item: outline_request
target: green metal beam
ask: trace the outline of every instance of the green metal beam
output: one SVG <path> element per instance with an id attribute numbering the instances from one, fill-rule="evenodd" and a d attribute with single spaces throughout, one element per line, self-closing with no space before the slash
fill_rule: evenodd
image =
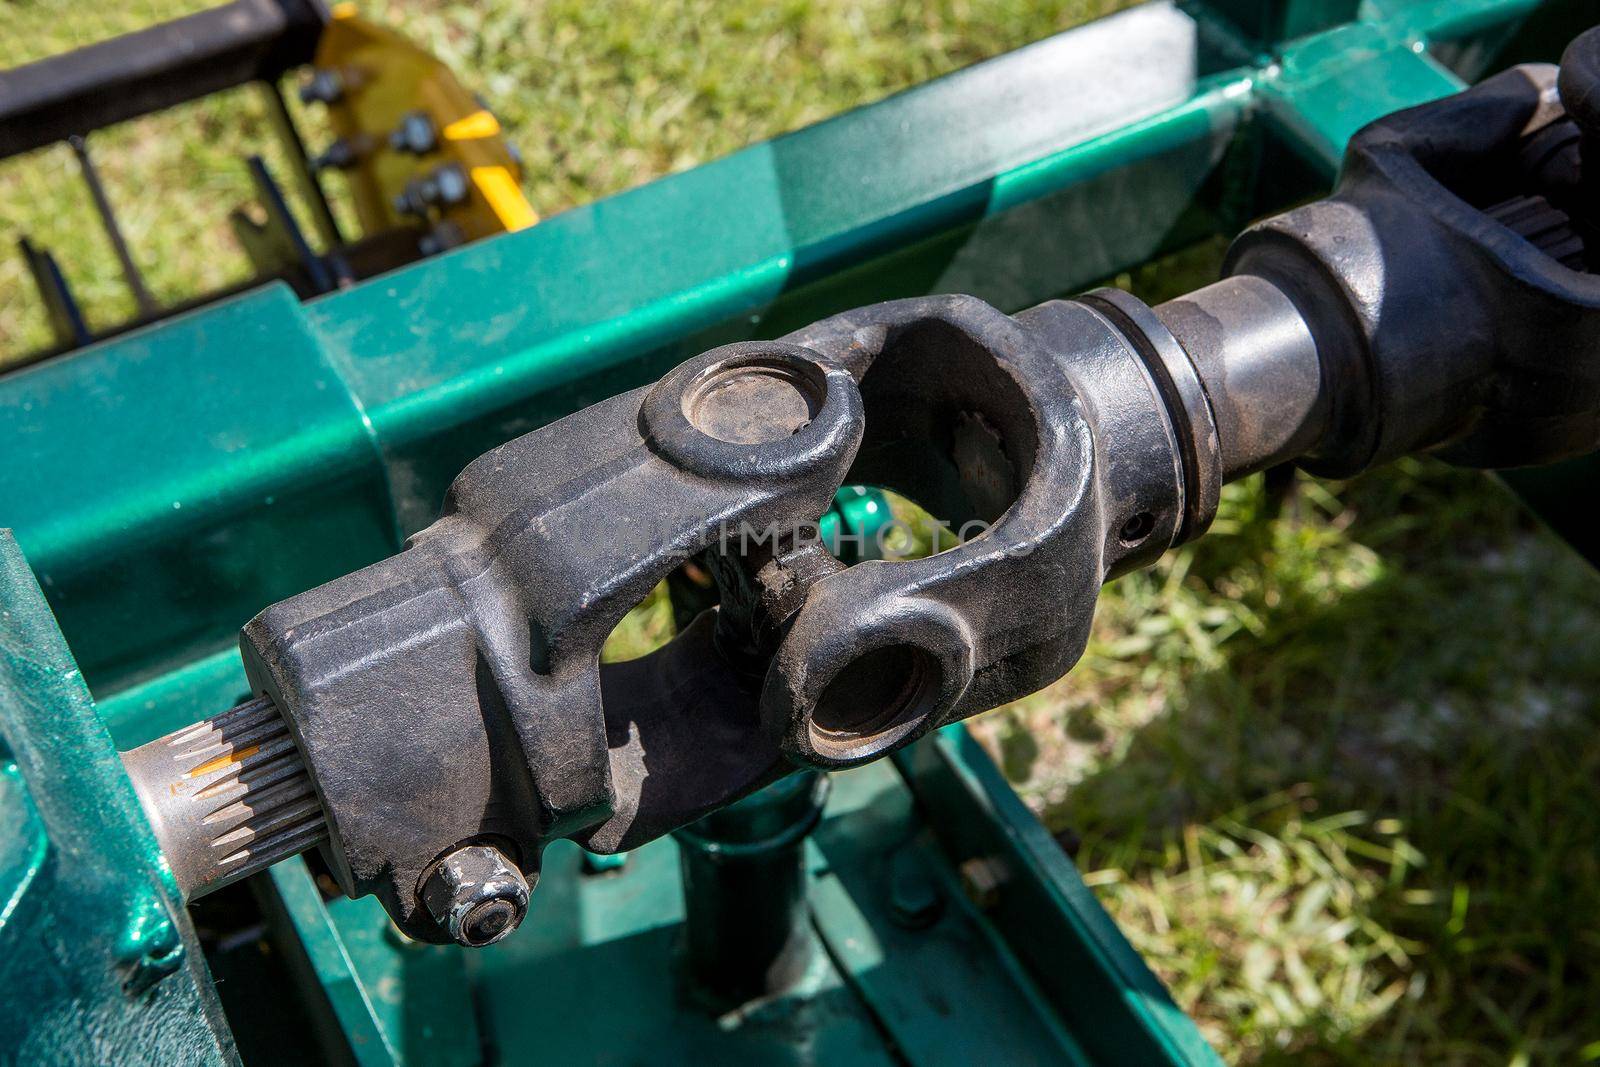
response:
<path id="1" fill-rule="evenodd" d="M 468 1067 L 482 1062 L 482 1049 L 462 950 L 453 946 L 432 946 L 407 941 L 395 931 L 376 899 L 325 901 L 304 860 L 295 859 L 270 870 L 271 889 L 263 894 L 276 900 L 267 917 L 277 930 L 276 944 L 295 957 L 293 970 L 306 993 L 325 997 L 332 1024 L 321 1036 L 331 1060 L 343 1049 L 362 1067 L 382 1067 L 410 1063 L 442 1067 Z"/>
<path id="2" fill-rule="evenodd" d="M 545 855 L 536 916 L 516 937 L 481 952 L 406 943 L 395 935 L 373 899 L 324 901 L 301 860 L 281 865 L 270 873 L 289 945 L 304 953 L 358 1064 L 470 1062 L 486 1047 L 508 1060 L 535 1050 L 549 1062 L 812 1062 L 870 1064 L 944 1062 L 1189 1064 L 1210 1067 L 1220 1062 L 1083 886 L 1072 866 L 963 729 L 924 744 L 932 769 L 882 764 L 837 776 L 823 823 L 809 847 L 812 920 L 825 951 L 798 992 L 726 1018 L 685 1009 L 674 976 L 683 903 L 675 842 L 664 838 L 631 853 L 625 866 L 587 873 L 578 847 L 559 841 Z M 1004 850 L 1009 875 L 998 910 L 1010 918 L 1005 927 L 966 896 L 956 867 L 932 828 L 955 811 L 968 833 Z M 894 915 L 895 881 L 920 878 L 936 903 L 928 920 L 908 925 Z M 1066 954 L 1074 966 L 1037 968 L 1038 944 Z M 1055 989 L 1051 969 L 1069 974 L 1070 991 Z M 625 1013 L 596 1008 L 625 1003 Z M 886 1032 L 899 1056 L 884 1049 Z"/>
<path id="3" fill-rule="evenodd" d="M 966 291 L 1011 309 L 1071 290 L 1242 221 L 1312 187 L 1260 178 L 1261 161 L 1284 142 L 1325 171 L 1349 132 L 1374 114 L 1449 91 L 1457 81 L 1426 53 L 1426 42 L 1504 32 L 1529 9 L 1530 0 L 1470 0 L 1457 4 L 1389 0 L 1349 23 L 1253 55 L 1225 16 L 1203 5 L 1147 4 L 777 140 L 304 305 L 272 286 L 0 379 L 0 407 L 15 457 L 0 470 L 0 515 L 15 528 L 120 742 L 129 744 L 236 699 L 243 681 L 228 655 L 236 628 L 260 607 L 395 551 L 403 535 L 431 521 L 450 479 L 474 454 L 587 403 L 647 380 L 684 355 L 727 340 L 776 334 L 855 303 L 932 291 Z"/>
<path id="4" fill-rule="evenodd" d="M 0 379 L 0 410 L 9 451 L 0 473 L 0 520 L 13 527 L 93 688 L 99 696 L 187 665 L 225 645 L 225 636 L 292 584 L 309 586 L 399 548 L 383 465 L 364 416 L 289 289 L 275 286 Z"/>
<path id="5" fill-rule="evenodd" d="M 1259 88 L 1267 112 L 1277 131 L 1328 179 L 1337 171 L 1347 141 L 1358 129 L 1384 115 L 1456 92 L 1481 72 L 1495 50 L 1465 45 L 1487 41 L 1503 44 L 1526 16 L 1538 7 L 1538 0 L 1471 0 L 1391 2 L 1384 17 L 1353 22 L 1283 45 L 1263 74 Z M 1435 52 L 1455 58 L 1457 69 L 1451 69 Z"/>
<path id="6" fill-rule="evenodd" d="M 0 521 L 13 526 L 68 641 L 63 643 L 15 545 L 0 537 L 0 726 L 12 761 L 0 770 L 0 808 L 18 829 L 0 849 L 10 904 L 0 913 L 0 982 L 39 994 L 7 1003 L 0 1028 L 18 1038 L 62 1030 L 62 1042 L 119 1028 L 154 1032 L 151 1056 L 210 1062 L 230 1056 L 203 967 L 100 720 L 125 747 L 234 703 L 245 685 L 233 645 L 236 628 L 262 606 L 397 550 L 404 534 L 430 521 L 451 476 L 477 452 L 661 372 L 690 351 L 749 336 L 771 336 L 853 304 L 932 291 L 967 291 L 1012 309 L 1097 281 L 1324 186 L 1347 139 L 1366 120 L 1433 98 L 1483 71 L 1534 6 L 1532 0 L 1213 0 L 1151 3 L 698 169 L 303 305 L 273 286 L 0 378 Z M 1055 1054 L 1099 1059 L 1138 1047 L 1144 1061 L 1212 1062 L 1208 1051 L 980 752 L 961 731 L 939 736 L 900 762 L 919 801 L 930 809 L 964 796 L 965 819 L 935 821 L 917 847 L 954 861 L 999 847 L 1017 882 L 997 908 L 959 914 L 993 942 L 1030 1032 Z M 371 901 L 323 903 L 303 863 L 274 872 L 273 883 L 308 951 L 306 963 L 348 1040 L 369 1063 L 441 1056 L 436 1018 L 458 1039 L 471 1013 L 459 1003 L 430 1016 L 413 998 L 444 987 L 460 991 L 461 960 L 389 940 Z M 553 850 L 540 905 L 566 915 L 483 957 L 511 975 L 543 954 L 605 946 L 658 975 L 670 958 L 673 899 L 644 885 L 673 867 L 669 842 L 641 851 L 626 877 L 582 880 L 575 850 Z M 859 877 L 874 862 L 851 837 L 819 835 L 819 892 L 839 899 L 818 927 L 829 946 L 839 1027 L 828 1040 L 870 1044 L 881 1031 L 917 1039 L 916 1021 L 858 948 L 858 938 L 898 938 Z M 527 1001 L 521 987 L 488 1007 L 493 1030 L 525 1027 Z M 89 1011 L 93 1025 L 75 1037 L 42 1011 Z M 866 834 L 910 807 L 851 815 Z M 942 996 L 934 967 L 912 977 Z"/>
<path id="7" fill-rule="evenodd" d="M 932 291 L 968 291 L 1009 309 L 1078 288 L 1310 191 L 1263 165 L 1285 144 L 1326 175 L 1350 133 L 1375 115 L 1451 91 L 1534 6 L 1533 0 L 1387 0 L 1365 4 L 1358 20 L 1261 47 L 1238 29 L 1241 11 L 1257 11 L 1282 33 L 1342 17 L 1338 6 L 1227 3 L 1142 6 L 686 173 L 557 216 L 530 230 L 482 242 L 303 306 L 277 285 L 0 378 L 0 411 L 13 453 L 0 472 L 0 513 L 21 542 L 119 740 L 127 744 L 235 699 L 243 680 L 228 658 L 235 629 L 260 607 L 385 555 L 433 517 L 448 481 L 474 454 L 580 406 L 653 377 L 681 356 L 726 340 L 775 334 L 855 303 Z M 1457 74 L 1432 56 L 1451 54 Z"/>
<path id="8" fill-rule="evenodd" d="M 1193 19 L 1168 4 L 1153 4 L 1057 37 L 800 132 L 302 306 L 274 286 L 0 378 L 0 409 L 15 456 L 0 471 L 0 513 L 15 529 L 121 742 L 236 698 L 242 679 L 225 665 L 234 632 L 259 607 L 396 550 L 399 536 L 431 520 L 448 482 L 469 458 L 498 442 L 653 376 L 684 354 L 726 340 L 778 332 L 853 303 L 935 289 L 967 289 L 1014 307 L 1090 281 L 1215 228 L 1195 208 L 1246 117 L 1248 84 L 1239 71 L 1199 77 L 1208 62 Z"/>
<path id="9" fill-rule="evenodd" d="M 164 860 L 94 705 L 29 568 L 8 531 L 0 530 L 0 739 L 4 745 L 0 781 L 0 990 L 0 1061 L 8 1063 L 89 1063 L 212 1064 L 233 1062 L 234 1050 L 201 953 Z"/>
<path id="10" fill-rule="evenodd" d="M 955 724 L 897 754 L 895 760 L 909 784 L 929 826 L 952 863 L 982 862 L 995 865 L 1005 874 L 985 915 L 994 930 L 1016 953 L 1019 965 L 1038 982 L 1040 998 L 1057 1007 L 1063 1023 L 1083 1045 L 1090 1063 L 1214 1064 L 1217 1056 L 1098 903 L 1067 855 L 1009 786 L 1000 771 L 963 724 Z"/>

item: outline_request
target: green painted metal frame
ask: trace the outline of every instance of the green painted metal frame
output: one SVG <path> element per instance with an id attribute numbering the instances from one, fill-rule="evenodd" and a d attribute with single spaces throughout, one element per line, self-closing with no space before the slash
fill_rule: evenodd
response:
<path id="1" fill-rule="evenodd" d="M 0 428 L 10 452 L 0 472 L 0 515 L 16 532 L 120 744 L 131 744 L 230 703 L 243 687 L 232 649 L 236 628 L 262 606 L 390 553 L 433 516 L 449 479 L 473 456 L 501 441 L 655 375 L 683 355 L 734 338 L 772 335 L 851 304 L 930 291 L 967 291 L 1013 308 L 1091 283 L 1315 190 L 1349 133 L 1376 114 L 1455 90 L 1462 82 L 1425 48 L 1463 58 L 1469 76 L 1536 0 L 1383 0 L 1364 19 L 1263 51 L 1231 21 L 1241 6 L 1147 4 L 709 164 L 304 305 L 275 285 L 0 378 Z"/>
<path id="2" fill-rule="evenodd" d="M 9 1063 L 100 1062 L 203 1064 L 230 1062 L 234 1051 L 193 930 L 183 916 L 180 896 L 95 707 L 33 575 L 9 531 L 0 530 L 0 733 L 5 761 L 0 782 L 0 991 L 0 1061 Z"/>
<path id="3" fill-rule="evenodd" d="M 480 953 L 406 943 L 396 937 L 375 900 L 324 900 L 304 862 L 282 863 L 271 872 L 283 945 L 301 946 L 334 1022 L 323 1031 L 362 1064 L 476 1063 L 486 1039 L 506 1049 L 533 1049 L 550 1062 L 784 1062 L 786 1048 L 802 1062 L 899 1063 L 990 1062 L 1082 1065 L 1108 1063 L 1215 1065 L 1220 1062 L 1098 905 L 1059 846 L 1030 814 L 971 735 L 959 727 L 945 730 L 900 760 L 837 775 L 824 820 L 809 846 L 813 928 L 824 951 L 801 990 L 736 1016 L 717 1017 L 684 1009 L 684 990 L 674 978 L 683 903 L 675 843 L 661 839 L 631 854 L 621 867 L 589 865 L 578 848 L 562 841 L 547 852 L 536 920 L 514 938 Z M 956 865 L 973 857 L 1001 863 L 1006 874 L 995 899 L 981 908 L 966 898 Z M 894 881 L 910 877 L 939 902 L 937 918 L 907 927 L 893 915 Z M 627 1004 L 622 1014 L 598 1006 Z"/>
<path id="4" fill-rule="evenodd" d="M 1010 309 L 1087 285 L 1324 188 L 1350 133 L 1378 114 L 1446 94 L 1507 58 L 1544 58 L 1585 19 L 1581 3 L 1556 0 L 1214 0 L 1140 7 L 710 164 L 302 306 L 276 285 L 0 378 L 0 521 L 12 526 L 40 585 L 35 587 L 14 545 L 0 541 L 0 720 L 12 760 L 0 784 L 0 803 L 24 830 L 0 849 L 10 900 L 0 920 L 4 989 L 21 988 L 23 914 L 91 925 L 101 939 L 57 960 L 84 975 L 80 1002 L 110 1022 L 96 1034 L 184 1033 L 199 1061 L 228 1057 L 205 975 L 99 720 L 123 748 L 225 707 L 243 692 L 233 633 L 259 607 L 389 553 L 431 517 L 451 476 L 474 454 L 582 405 L 652 378 L 681 356 L 730 339 L 771 335 L 860 302 L 934 291 L 968 291 Z M 1013 877 L 997 906 L 981 915 L 957 903 L 951 917 L 989 946 L 1018 1002 L 1035 1005 L 1037 1047 L 1096 1062 L 1137 1047 L 1146 1062 L 1210 1062 L 1209 1052 L 965 732 L 956 728 L 856 780 L 813 849 L 831 979 L 898 1041 L 918 1041 L 887 955 L 874 963 L 854 950 L 864 935 L 889 936 L 866 878 L 884 849 L 912 847 L 946 887 L 959 861 L 999 849 Z M 395 990 L 482 988 L 484 968 L 524 968 L 544 951 L 624 940 L 657 969 L 672 916 L 669 843 L 633 856 L 623 876 L 584 877 L 577 853 L 554 855 L 540 905 L 577 906 L 575 926 L 551 926 L 477 958 L 395 943 L 371 900 L 326 903 L 300 860 L 272 872 L 268 908 L 289 928 L 348 1052 L 363 1063 L 452 1058 L 521 1018 L 521 1002 L 484 1017 L 446 999 L 422 1014 Z M 74 862 L 94 862 L 85 840 L 101 842 L 92 908 L 67 912 Z M 130 997 L 121 982 L 176 964 L 179 972 Z M 903 979 L 935 996 L 936 967 Z"/>

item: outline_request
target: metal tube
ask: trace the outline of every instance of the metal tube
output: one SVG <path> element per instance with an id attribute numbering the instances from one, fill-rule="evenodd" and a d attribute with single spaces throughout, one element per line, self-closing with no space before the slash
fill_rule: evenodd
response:
<path id="1" fill-rule="evenodd" d="M 312 60 L 329 15 L 323 0 L 236 0 L 0 72 L 0 158 L 7 158 L 79 134 L 96 130 L 210 95 L 251 80 L 272 78 Z"/>
<path id="2" fill-rule="evenodd" d="M 145 284 L 116 220 L 113 209 L 89 154 L 85 138 L 76 135 L 67 139 L 77 158 L 84 179 L 128 286 L 141 316 L 154 317 L 159 311 L 159 305 Z"/>
<path id="3" fill-rule="evenodd" d="M 123 763 L 186 901 L 190 901 L 315 846 L 328 836 L 324 813 L 284 720 L 271 700 L 262 697 L 122 754 Z"/>
<path id="4" fill-rule="evenodd" d="M 724 1011 L 792 988 L 805 976 L 816 954 L 816 940 L 809 923 L 804 841 L 820 818 L 828 790 L 828 776 L 819 772 L 798 773 L 675 832 L 679 844 L 685 903 L 684 961 L 691 992 L 714 1011 Z"/>
<path id="5" fill-rule="evenodd" d="M 317 174 L 311 166 L 302 140 L 289 113 L 277 81 L 269 79 L 260 82 L 269 120 L 289 160 L 296 182 L 306 202 L 325 251 L 333 250 L 343 243 L 342 236 Z"/>
<path id="6" fill-rule="evenodd" d="M 1230 481 L 1306 453 L 1321 439 L 1329 423 L 1329 405 L 1318 351 L 1308 324 L 1290 299 L 1271 282 L 1253 275 L 1236 275 L 1156 307 L 1154 312 L 1186 351 L 1197 370 L 1211 406 L 1221 449 L 1224 481 Z"/>

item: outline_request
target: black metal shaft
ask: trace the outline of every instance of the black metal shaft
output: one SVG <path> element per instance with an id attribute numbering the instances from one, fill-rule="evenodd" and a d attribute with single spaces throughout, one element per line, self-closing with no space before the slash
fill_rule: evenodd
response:
<path id="1" fill-rule="evenodd" d="M 792 989 L 804 976 L 817 951 L 806 902 L 805 839 L 818 822 L 828 790 L 828 777 L 820 772 L 803 772 L 789 777 L 676 832 L 680 853 L 685 903 L 684 965 L 691 992 L 712 1010 L 723 1011 Z"/>
<path id="2" fill-rule="evenodd" d="M 1161 305 L 1154 311 L 1189 355 L 1204 387 L 1214 416 L 1221 450 L 1223 481 L 1230 481 L 1306 453 L 1327 429 L 1328 409 L 1322 365 L 1312 333 L 1298 309 L 1278 287 L 1260 277 L 1238 274 Z"/>
<path id="3" fill-rule="evenodd" d="M 159 311 L 159 306 L 143 280 L 115 216 L 114 211 L 89 153 L 85 137 L 76 135 L 69 138 L 69 144 L 76 157 L 96 210 L 129 289 L 141 316 L 155 316 Z"/>
<path id="4" fill-rule="evenodd" d="M 1381 120 L 1354 137 L 1337 194 L 1256 224 L 1233 244 L 1220 282 L 1156 308 L 1109 288 L 1008 315 L 969 296 L 926 297 L 854 309 L 772 341 L 732 344 L 697 355 L 651 387 L 618 396 L 496 448 L 456 478 L 446 514 L 399 555 L 270 607 L 244 627 L 242 649 L 253 687 L 273 698 L 126 755 L 174 868 L 191 892 L 331 836 L 330 866 L 346 893 L 377 895 L 403 933 L 427 941 L 448 935 L 415 893 L 440 855 L 491 837 L 532 858 L 557 836 L 609 854 L 677 833 L 686 901 L 685 967 L 692 991 L 719 1011 L 784 992 L 804 977 L 817 949 L 807 921 L 803 840 L 818 820 L 827 780 L 792 768 L 842 769 L 882 757 L 929 730 L 1033 693 L 1066 673 L 1083 653 L 1100 585 L 1205 532 L 1225 481 L 1288 462 L 1340 478 L 1417 451 L 1488 468 L 1547 462 L 1600 448 L 1600 281 L 1552 256 L 1550 242 L 1480 208 L 1530 200 L 1527 129 L 1550 96 L 1551 71 L 1515 69 L 1457 96 Z M 841 568 L 798 534 L 845 483 L 889 486 L 981 532 L 923 561 Z M 703 614 L 651 656 L 600 666 L 600 646 L 624 613 L 679 565 L 709 555 L 724 615 Z M 1597 79 L 1584 77 L 1561 97 L 1580 114 Z"/>
<path id="5" fill-rule="evenodd" d="M 0 72 L 0 158 L 6 158 L 60 140 L 203 97 L 252 80 L 269 79 L 311 60 L 328 15 L 320 0 L 233 0 L 215 7 L 45 59 Z"/>
<path id="6" fill-rule="evenodd" d="M 1562 56 L 1558 87 L 1562 106 L 1580 128 L 1581 187 L 1590 212 L 1600 214 L 1600 209 L 1592 206 L 1600 202 L 1600 25 L 1572 40 Z M 1600 269 L 1600 248 L 1586 246 L 1586 259 L 1591 270 Z"/>
<path id="7" fill-rule="evenodd" d="M 304 144 L 294 124 L 277 81 L 269 78 L 260 82 L 261 94 L 271 125 L 288 159 L 297 185 L 310 212 L 324 251 L 336 248 L 344 241 L 320 180 L 310 164 Z"/>

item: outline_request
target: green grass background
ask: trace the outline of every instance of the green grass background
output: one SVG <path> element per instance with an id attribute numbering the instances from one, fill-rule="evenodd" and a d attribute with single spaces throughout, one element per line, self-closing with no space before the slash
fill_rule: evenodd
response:
<path id="1" fill-rule="evenodd" d="M 1345 484 L 1302 479 L 1287 501 L 1271 500 L 1257 480 L 1229 488 L 1213 533 L 1105 593 L 1085 662 L 1050 690 L 982 718 L 975 727 L 1129 935 L 1228 1060 L 1241 1063 L 1555 1064 L 1600 1060 L 1600 741 L 1595 734 L 1600 590 L 1591 573 L 1485 477 L 1415 460 Z M 1077 0 L 881 0 L 442 3 L 367 3 L 363 9 L 439 51 L 496 108 L 526 155 L 530 199 L 547 214 L 724 153 L 1049 34 L 1118 5 Z M 171 301 L 245 276 L 224 216 L 250 195 L 239 156 L 269 148 L 264 116 L 250 94 L 237 92 L 95 135 L 91 142 L 140 263 L 158 296 Z M 0 250 L 25 232 L 56 252 L 96 325 L 112 324 L 132 311 L 69 154 L 62 146 L 0 164 Z M 205 5 L 167 0 L 100 9 L 53 0 L 9 0 L 0 7 L 0 62 L 9 66 Z M 24 351 L 47 340 L 34 295 L 16 256 L 0 253 L 0 354 Z M 1116 280 L 1144 294 L 1172 293 L 1209 276 L 1218 249 L 1210 247 Z M 648 647 L 671 623 L 657 598 L 618 635 L 618 653 Z"/>

